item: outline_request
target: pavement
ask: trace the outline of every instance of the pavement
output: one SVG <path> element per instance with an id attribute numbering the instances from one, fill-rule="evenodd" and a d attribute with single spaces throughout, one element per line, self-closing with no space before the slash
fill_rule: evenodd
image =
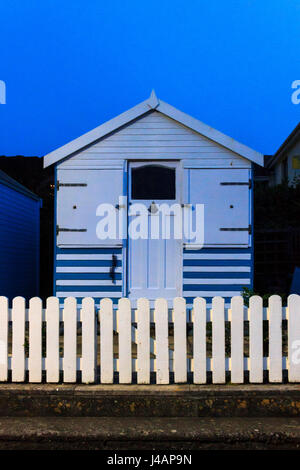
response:
<path id="1" fill-rule="evenodd" d="M 92 417 L 70 418 L 36 417 L 34 418 L 0 418 L 0 450 L 107 450 L 172 450 L 176 451 L 185 450 L 275 450 L 300 450 L 300 418 L 190 418 L 98 418 Z"/>
<path id="2" fill-rule="evenodd" d="M 202 385 L 183 384 L 171 385 L 106 385 L 52 384 L 7 384 L 0 384 L 0 449 L 55 450 L 194 450 L 289 449 L 300 450 L 300 384 Z"/>

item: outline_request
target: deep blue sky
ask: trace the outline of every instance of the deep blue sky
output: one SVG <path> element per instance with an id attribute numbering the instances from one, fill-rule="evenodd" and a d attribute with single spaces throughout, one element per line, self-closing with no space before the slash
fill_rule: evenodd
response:
<path id="1" fill-rule="evenodd" d="M 149 96 L 154 87 L 159 98 L 263 153 L 273 153 L 300 120 L 300 106 L 291 103 L 291 83 L 300 77 L 300 0 L 150 0 L 0 0 L 1 33 L 0 64 L 0 79 L 7 83 L 7 105 L 0 105 L 0 155 L 43 155 L 126 110 Z"/>

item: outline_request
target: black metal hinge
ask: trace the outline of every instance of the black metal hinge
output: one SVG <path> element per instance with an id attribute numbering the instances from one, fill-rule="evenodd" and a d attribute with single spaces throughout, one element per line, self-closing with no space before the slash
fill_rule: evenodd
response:
<path id="1" fill-rule="evenodd" d="M 252 187 L 252 181 L 250 178 L 248 182 L 221 182 L 220 185 L 227 186 L 248 186 L 250 190 Z"/>
<path id="2" fill-rule="evenodd" d="M 223 231 L 247 231 L 249 234 L 250 236 L 252 233 L 252 226 L 250 223 L 248 227 L 238 228 L 221 228 L 218 230 Z"/>
<path id="3" fill-rule="evenodd" d="M 58 236 L 60 232 L 87 232 L 87 229 L 74 229 L 66 228 L 62 228 L 57 225 L 56 226 L 56 235 Z"/>
<path id="4" fill-rule="evenodd" d="M 60 187 L 85 187 L 88 185 L 85 183 L 60 183 L 60 181 L 57 181 L 57 189 L 58 191 Z"/>

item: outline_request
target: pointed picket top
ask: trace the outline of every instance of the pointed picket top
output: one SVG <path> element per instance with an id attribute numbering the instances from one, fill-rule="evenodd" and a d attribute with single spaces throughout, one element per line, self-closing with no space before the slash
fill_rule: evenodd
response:
<path id="1" fill-rule="evenodd" d="M 151 109 L 155 109 L 159 105 L 159 101 L 157 97 L 154 88 L 151 93 L 150 97 L 148 101 L 148 105 Z"/>

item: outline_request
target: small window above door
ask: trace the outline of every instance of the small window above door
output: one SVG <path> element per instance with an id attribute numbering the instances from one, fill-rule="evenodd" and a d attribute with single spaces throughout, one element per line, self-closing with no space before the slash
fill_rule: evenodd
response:
<path id="1" fill-rule="evenodd" d="M 131 198 L 137 200 L 176 200 L 176 169 L 160 165 L 149 164 L 136 168 L 132 168 L 131 183 Z"/>

